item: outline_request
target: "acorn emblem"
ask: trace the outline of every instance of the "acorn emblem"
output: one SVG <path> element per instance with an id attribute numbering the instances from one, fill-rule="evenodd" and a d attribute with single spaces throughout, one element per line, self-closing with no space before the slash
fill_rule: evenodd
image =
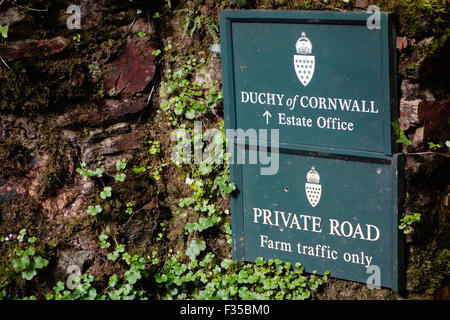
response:
<path id="1" fill-rule="evenodd" d="M 310 40 L 306 37 L 306 33 L 302 31 L 301 37 L 297 40 L 295 46 L 297 55 L 294 55 L 294 67 L 298 78 L 301 83 L 305 86 L 307 86 L 311 80 L 314 74 L 315 66 L 315 57 L 311 55 L 312 51 L 312 44 Z"/>
<path id="2" fill-rule="evenodd" d="M 305 189 L 307 197 L 308 200 L 312 207 L 315 207 L 319 202 L 321 197 L 321 193 L 322 189 L 320 183 L 320 176 L 318 172 L 316 171 L 314 165 L 308 172 L 306 176 L 307 180 L 307 183 L 305 183 Z"/>

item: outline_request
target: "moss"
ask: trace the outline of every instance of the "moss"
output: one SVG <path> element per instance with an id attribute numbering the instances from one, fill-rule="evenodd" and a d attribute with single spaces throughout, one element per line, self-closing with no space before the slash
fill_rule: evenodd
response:
<path id="1" fill-rule="evenodd" d="M 407 238 L 411 251 L 409 258 L 407 274 L 408 288 L 412 293 L 431 296 L 439 289 L 450 281 L 450 232 L 450 226 L 448 222 L 448 208 L 442 205 L 440 199 L 446 196 L 448 182 L 450 178 L 450 173 L 448 169 L 449 160 L 444 157 L 434 157 L 422 163 L 417 173 L 407 172 L 407 197 L 405 203 L 406 213 L 421 212 L 421 221 L 415 224 L 412 234 Z"/>
<path id="2" fill-rule="evenodd" d="M 449 2 L 445 0 L 403 0 L 395 1 L 385 0 L 375 1 L 384 11 L 391 11 L 395 12 L 398 18 L 398 33 L 403 34 L 411 38 L 423 38 L 429 36 L 435 37 L 429 47 L 429 54 L 436 52 L 444 46 L 450 34 L 450 29 L 449 25 L 450 17 Z"/>
<path id="3" fill-rule="evenodd" d="M 67 139 L 62 138 L 55 128 L 50 127 L 48 128 L 42 128 L 44 132 L 41 132 L 41 142 L 37 151 L 49 154 L 49 161 L 44 170 L 40 173 L 37 194 L 40 199 L 44 199 L 49 196 L 54 196 L 57 189 L 70 179 L 69 167 L 72 156 L 69 154 L 74 152 L 73 148 Z"/>
<path id="4" fill-rule="evenodd" d="M 64 179 L 64 175 L 65 171 L 63 166 L 57 162 L 53 162 L 48 169 L 43 172 L 40 176 L 39 185 L 37 192 L 40 199 L 44 199 L 48 196 L 54 195 L 54 191 L 63 183 Z"/>
<path id="5" fill-rule="evenodd" d="M 0 110 L 10 112 L 23 114 L 28 112 L 39 111 L 50 109 L 62 108 L 67 100 L 80 98 L 86 95 L 86 88 L 89 88 L 85 74 L 87 74 L 87 67 L 79 61 L 70 59 L 62 61 L 48 62 L 44 62 L 34 59 L 26 60 L 14 64 L 11 69 L 4 72 L 3 76 L 0 76 L 0 95 L 2 99 L 0 103 Z"/>
<path id="6" fill-rule="evenodd" d="M 32 197 L 27 194 L 21 194 L 9 201 L 0 203 L 0 212 L 2 212 L 0 228 L 0 234 L 5 235 L 12 232 L 18 232 L 21 228 L 30 229 L 34 229 L 38 227 L 37 221 L 39 218 L 39 211 L 41 208 L 39 204 Z"/>
<path id="7" fill-rule="evenodd" d="M 6 179 L 12 176 L 22 176 L 27 170 L 29 162 L 31 159 L 29 152 L 31 152 L 18 141 L 11 138 L 0 139 L 0 178 Z"/>
<path id="8" fill-rule="evenodd" d="M 438 244 L 435 240 L 423 248 L 417 248 L 415 253 L 412 258 L 411 265 L 407 275 L 410 280 L 409 282 L 413 292 L 425 291 L 428 295 L 432 295 L 445 284 L 448 284 L 450 280 L 450 248 L 442 248 L 442 244 Z"/>
<path id="9" fill-rule="evenodd" d="M 28 110 L 38 110 L 43 108 L 49 104 L 49 93 L 44 83 L 39 81 L 39 79 L 35 76 L 37 72 L 36 68 L 33 65 L 27 66 L 18 61 L 11 69 L 6 71 L 0 81 L 0 95 L 2 99 L 0 103 L 0 110 L 14 112 Z"/>

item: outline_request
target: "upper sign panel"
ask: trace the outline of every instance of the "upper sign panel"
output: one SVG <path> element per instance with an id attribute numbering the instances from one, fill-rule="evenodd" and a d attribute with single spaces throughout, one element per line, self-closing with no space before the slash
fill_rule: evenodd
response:
<path id="1" fill-rule="evenodd" d="M 221 16 L 221 26 L 226 123 L 229 128 L 279 129 L 280 147 L 284 148 L 372 157 L 383 157 L 392 153 L 391 119 L 395 117 L 396 102 L 395 98 L 394 49 L 392 45 L 394 37 L 389 14 L 380 13 L 380 29 L 367 28 L 367 20 L 371 15 L 364 13 L 342 13 L 291 11 L 222 11 Z"/>

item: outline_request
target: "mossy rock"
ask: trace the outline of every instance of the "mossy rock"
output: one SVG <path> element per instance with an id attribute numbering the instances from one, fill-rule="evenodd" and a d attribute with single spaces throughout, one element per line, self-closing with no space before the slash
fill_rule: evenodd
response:
<path id="1" fill-rule="evenodd" d="M 29 165 L 29 161 L 31 160 L 30 151 L 18 141 L 11 138 L 0 139 L 0 178 L 6 179 L 12 176 L 21 176 L 26 172 Z"/>

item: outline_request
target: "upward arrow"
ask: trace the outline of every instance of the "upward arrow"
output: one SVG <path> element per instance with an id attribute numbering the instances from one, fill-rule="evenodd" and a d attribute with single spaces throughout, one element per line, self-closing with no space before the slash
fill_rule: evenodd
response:
<path id="1" fill-rule="evenodd" d="M 263 117 L 266 117 L 266 124 L 269 124 L 269 117 L 271 117 L 273 116 L 269 113 L 270 112 L 266 110 L 264 114 L 263 113 Z"/>

